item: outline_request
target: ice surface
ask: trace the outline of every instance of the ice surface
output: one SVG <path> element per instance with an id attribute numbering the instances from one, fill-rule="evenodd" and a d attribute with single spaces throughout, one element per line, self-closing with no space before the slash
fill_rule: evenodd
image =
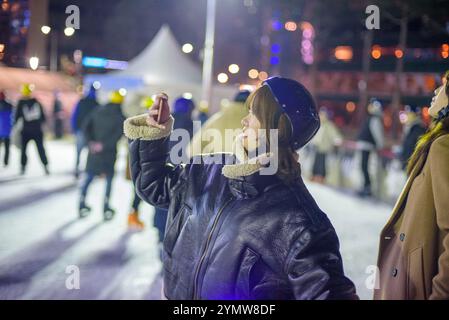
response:
<path id="1" fill-rule="evenodd" d="M 106 223 L 102 221 L 102 203 L 105 181 L 99 178 L 92 184 L 87 201 L 93 208 L 91 216 L 79 221 L 77 216 L 78 186 L 71 174 L 75 160 L 75 150 L 72 141 L 47 141 L 47 150 L 52 174 L 48 178 L 44 174 L 33 143 L 29 147 L 29 167 L 24 177 L 19 177 L 19 152 L 13 147 L 9 167 L 0 169 L 0 299 L 158 299 L 160 295 L 160 273 L 161 265 L 158 257 L 157 232 L 152 226 L 153 208 L 145 203 L 141 205 L 141 216 L 147 227 L 143 232 L 128 232 L 126 222 L 132 196 L 132 183 L 125 179 L 124 170 L 127 150 L 125 144 L 121 147 L 112 197 L 112 207 L 118 211 L 113 221 Z M 370 299 L 373 293 L 364 285 L 367 278 L 366 268 L 376 263 L 379 233 L 391 211 L 391 206 L 359 198 L 332 188 L 312 183 L 306 183 L 319 205 L 329 216 L 339 234 L 346 273 L 355 282 L 361 299 Z M 69 266 L 78 266 L 80 273 L 80 290 L 70 290 L 66 288 L 66 281 L 71 275 Z"/>

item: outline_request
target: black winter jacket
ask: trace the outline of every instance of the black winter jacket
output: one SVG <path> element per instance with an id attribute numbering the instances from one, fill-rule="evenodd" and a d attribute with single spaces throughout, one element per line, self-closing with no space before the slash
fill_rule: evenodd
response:
<path id="1" fill-rule="evenodd" d="M 88 97 L 90 96 L 83 98 L 78 103 L 75 117 L 74 122 L 75 131 L 82 130 L 84 123 L 91 113 L 92 112 L 98 107 L 98 103 L 96 99 L 93 97 Z"/>
<path id="2" fill-rule="evenodd" d="M 86 165 L 86 171 L 95 175 L 105 174 L 110 175 L 114 173 L 114 167 L 117 155 L 117 142 L 119 141 L 123 134 L 122 126 L 125 119 L 121 110 L 121 105 L 111 103 L 97 108 L 87 116 L 83 124 L 83 131 L 87 143 L 94 142 L 101 142 L 103 145 L 103 151 L 96 153 L 89 152 Z"/>
<path id="3" fill-rule="evenodd" d="M 21 119 L 23 119 L 23 127 L 22 132 L 31 135 L 38 135 L 42 134 L 42 126 L 46 119 L 44 111 L 42 105 L 34 98 L 24 98 L 19 100 L 17 106 L 14 123 L 16 123 Z"/>
<path id="4" fill-rule="evenodd" d="M 226 166 L 216 163 L 217 155 L 203 158 L 201 163 L 173 165 L 168 160 L 169 136 L 173 119 L 167 123 L 167 131 L 145 126 L 145 115 L 127 119 L 125 123 L 125 135 L 130 139 L 131 173 L 138 195 L 150 204 L 168 209 L 168 218 L 164 242 L 163 263 L 164 293 L 168 299 L 357 299 L 353 283 L 344 274 L 337 235 L 326 215 L 320 210 L 302 182 L 289 188 L 274 176 L 261 175 L 257 172 L 246 176 L 229 178 L 223 175 L 241 172 L 245 165 Z M 222 161 L 234 160 L 232 155 L 219 155 Z"/>

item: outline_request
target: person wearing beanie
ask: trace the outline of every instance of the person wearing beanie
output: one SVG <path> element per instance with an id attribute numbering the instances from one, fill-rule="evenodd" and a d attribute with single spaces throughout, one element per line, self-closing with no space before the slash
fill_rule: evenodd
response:
<path id="1" fill-rule="evenodd" d="M 209 118 L 204 124 L 199 131 L 195 133 L 188 148 L 189 155 L 193 156 L 205 153 L 232 152 L 232 143 L 237 135 L 241 133 L 241 119 L 248 115 L 248 110 L 245 106 L 246 100 L 250 94 L 250 91 L 246 90 L 241 90 L 236 95 L 233 102 L 229 103 L 229 105 L 222 105 L 221 110 Z M 233 133 L 229 139 L 226 139 L 226 130 Z M 213 134 L 213 133 L 219 131 L 219 135 Z"/>
<path id="2" fill-rule="evenodd" d="M 381 232 L 380 237 L 378 260 L 379 274 L 379 286 L 374 292 L 374 299 L 399 300 L 449 300 L 449 199 L 448 195 L 449 183 L 449 75 L 446 75 L 446 81 L 436 89 L 429 110 L 429 115 L 434 119 L 428 130 L 419 140 L 407 166 L 408 179 L 397 201 L 390 218 Z"/>
<path id="3" fill-rule="evenodd" d="M 22 97 L 18 102 L 14 119 L 14 125 L 17 125 L 20 121 L 22 126 L 21 137 L 21 174 L 23 175 L 25 172 L 28 160 L 27 153 L 27 146 L 29 142 L 33 140 L 36 144 L 38 152 L 46 174 L 49 175 L 48 162 L 43 141 L 44 137 L 43 132 L 43 125 L 46 121 L 45 113 L 42 106 L 38 100 L 32 97 L 33 85 L 29 84 L 24 84 L 21 89 Z"/>
<path id="4" fill-rule="evenodd" d="M 92 85 L 91 85 L 85 97 L 81 98 L 75 107 L 72 114 L 71 119 L 71 124 L 72 130 L 75 135 L 76 141 L 76 161 L 74 173 L 75 177 L 78 178 L 80 174 L 80 158 L 82 150 L 86 148 L 87 146 L 84 135 L 82 129 L 84 122 L 88 117 L 90 113 L 94 111 L 98 104 L 96 96 L 96 88 Z"/>
<path id="5" fill-rule="evenodd" d="M 330 221 L 311 196 L 302 180 L 297 151 L 310 141 L 319 128 L 320 122 L 311 94 L 299 83 L 290 79 L 275 77 L 266 80 L 247 100 L 248 115 L 242 119 L 243 133 L 235 140 L 237 153 L 194 156 L 189 163 L 173 163 L 168 147 L 173 126 L 173 118 L 169 112 L 168 96 L 161 94 L 157 96 L 154 107 L 146 114 L 126 119 L 123 130 L 130 141 L 132 177 L 141 198 L 152 205 L 168 209 L 167 227 L 163 244 L 163 292 L 166 299 L 215 299 L 219 300 L 238 299 L 357 299 L 354 285 L 344 274 L 338 238 Z"/>
<path id="6" fill-rule="evenodd" d="M 81 195 L 79 203 L 79 217 L 83 218 L 92 210 L 86 203 L 86 199 L 89 186 L 96 176 L 106 176 L 106 190 L 103 205 L 103 216 L 105 221 L 111 220 L 115 216 L 115 211 L 110 206 L 110 197 L 112 189 L 112 182 L 115 171 L 115 163 L 117 155 L 117 144 L 122 136 L 123 132 L 122 128 L 124 119 L 125 119 L 122 113 L 121 106 L 124 100 L 124 96 L 119 91 L 115 91 L 110 94 L 110 99 L 108 104 L 100 106 L 90 113 L 88 117 L 84 122 L 82 128 L 89 150 L 86 167 L 86 176 L 81 188 Z"/>
<path id="7" fill-rule="evenodd" d="M 4 144 L 4 154 L 3 163 L 5 167 L 8 166 L 9 162 L 10 140 L 11 133 L 12 129 L 13 118 L 12 113 L 13 115 L 13 108 L 11 104 L 7 101 L 5 95 L 3 91 L 0 91 L 0 147 Z"/>

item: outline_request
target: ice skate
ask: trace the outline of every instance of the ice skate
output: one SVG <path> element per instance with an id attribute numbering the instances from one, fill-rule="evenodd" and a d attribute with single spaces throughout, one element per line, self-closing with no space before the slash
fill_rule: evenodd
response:
<path id="1" fill-rule="evenodd" d="M 112 220 L 115 215 L 115 210 L 109 207 L 109 205 L 105 205 L 103 213 L 104 221 L 108 221 Z"/>
<path id="2" fill-rule="evenodd" d="M 91 207 L 87 206 L 84 202 L 81 202 L 79 208 L 79 218 L 81 219 L 86 217 L 90 214 L 91 210 Z"/>
<path id="3" fill-rule="evenodd" d="M 140 231 L 144 229 L 144 223 L 140 220 L 138 215 L 138 211 L 132 211 L 128 216 L 128 228 L 132 230 Z"/>

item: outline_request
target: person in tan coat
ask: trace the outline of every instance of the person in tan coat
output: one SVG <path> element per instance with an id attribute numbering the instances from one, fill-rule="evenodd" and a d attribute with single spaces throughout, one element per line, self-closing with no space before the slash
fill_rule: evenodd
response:
<path id="1" fill-rule="evenodd" d="M 204 123 L 200 131 L 195 133 L 190 144 L 187 149 L 190 156 L 194 156 L 206 153 L 229 152 L 233 152 L 233 142 L 238 134 L 241 133 L 241 119 L 248 115 L 248 111 L 245 106 L 245 102 L 251 92 L 242 89 L 236 96 L 231 104 L 227 106 L 222 106 L 222 109 Z M 226 130 L 233 135 L 230 136 L 226 135 Z"/>
<path id="2" fill-rule="evenodd" d="M 379 286 L 374 292 L 374 299 L 403 299 L 418 300 L 449 299 L 449 108 L 448 104 L 449 88 L 448 81 L 436 90 L 429 111 L 430 115 L 435 119 L 429 131 L 420 139 L 408 165 L 409 178 L 394 208 L 392 216 L 381 233 L 378 261 L 379 273 Z"/>

